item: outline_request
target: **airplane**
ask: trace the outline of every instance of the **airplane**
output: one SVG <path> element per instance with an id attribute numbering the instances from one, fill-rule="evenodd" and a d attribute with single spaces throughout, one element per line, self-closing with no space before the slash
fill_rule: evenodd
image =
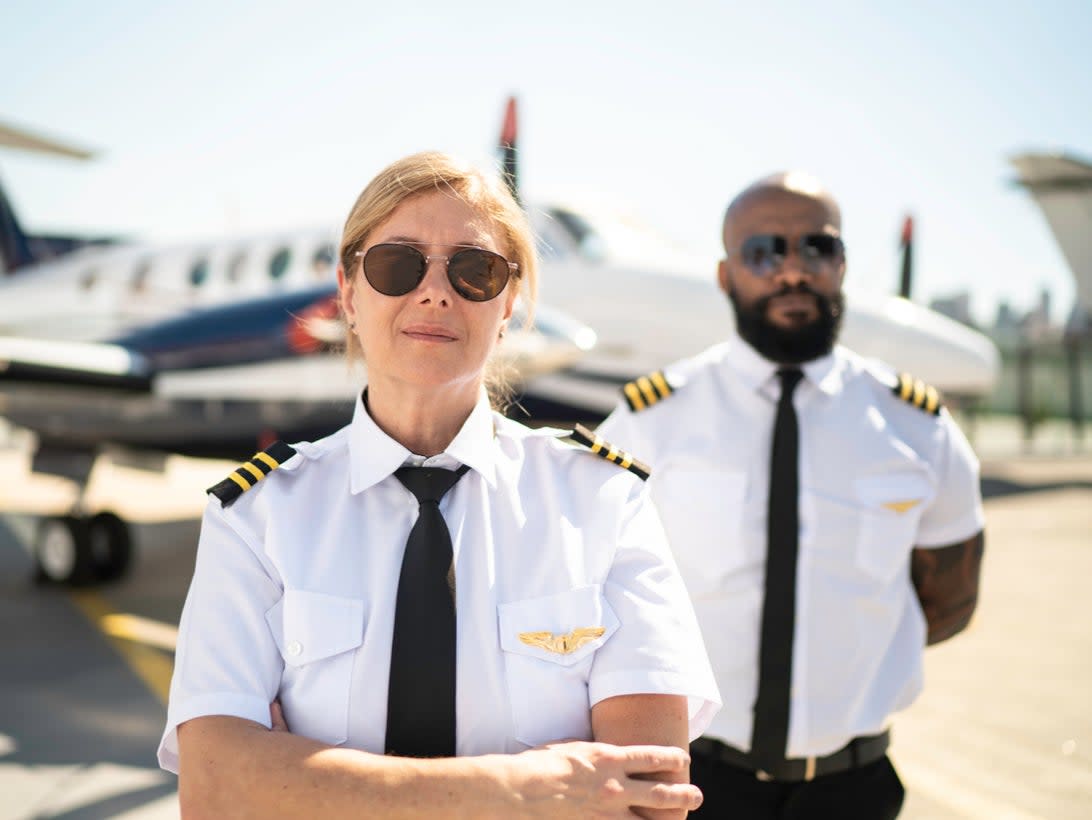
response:
<path id="1" fill-rule="evenodd" d="M 343 332 L 336 318 L 333 237 L 320 230 L 163 247 L 117 242 L 86 247 L 30 264 L 16 262 L 0 285 L 0 415 L 38 433 L 33 468 L 85 483 L 94 457 L 105 444 L 194 455 L 246 457 L 273 438 L 300 440 L 324 435 L 346 422 L 360 378 L 351 379 L 330 347 Z M 733 317 L 714 280 L 715 259 L 707 265 L 682 264 L 677 253 L 613 215 L 553 204 L 527 207 L 543 255 L 535 328 L 505 336 L 524 388 L 516 407 L 538 421 L 599 420 L 615 406 L 621 384 L 724 339 Z M 953 394 L 978 395 L 991 389 L 998 372 L 997 350 L 984 336 L 907 300 L 853 293 L 848 302 L 842 338 L 862 354 L 878 357 Z M 78 507 L 70 515 L 43 519 L 33 548 L 42 578 L 69 583 L 87 583 L 120 577 L 132 557 L 125 523 L 108 511 L 90 518 Z M 502 170 L 519 197 L 515 98 L 508 101 L 501 141 Z"/>
<path id="2" fill-rule="evenodd" d="M 1009 160 L 1019 173 L 1015 183 L 1029 191 L 1041 210 L 1068 265 L 1076 283 L 1074 314 L 1071 321 L 1071 330 L 1088 333 L 1092 328 L 1092 163 L 1064 153 L 1029 153 L 1012 156 Z"/>
<path id="3" fill-rule="evenodd" d="M 81 491 L 69 514 L 41 518 L 32 546 L 37 579 L 79 586 L 121 578 L 133 561 L 134 545 L 127 523 L 110 510 L 89 515 L 82 502 L 95 458 L 107 448 L 139 467 L 155 460 L 133 460 L 134 453 L 166 453 L 242 460 L 279 438 L 291 441 L 321 438 L 347 423 L 367 368 L 350 368 L 339 350 L 345 335 L 337 303 L 333 231 L 297 231 L 193 245 L 166 246 L 26 235 L 0 190 L 0 230 L 7 274 L 0 284 L 0 416 L 37 434 L 31 471 L 68 477 Z M 517 382 L 568 364 L 595 344 L 595 332 L 545 305 L 538 308 L 533 328 L 519 304 L 498 351 L 497 369 Z M 0 126 L 0 142 L 77 156 L 58 143 L 44 143 Z"/>

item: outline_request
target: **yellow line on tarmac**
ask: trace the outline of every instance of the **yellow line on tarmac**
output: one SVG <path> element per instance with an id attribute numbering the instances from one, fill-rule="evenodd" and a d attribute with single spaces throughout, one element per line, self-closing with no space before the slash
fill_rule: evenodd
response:
<path id="1" fill-rule="evenodd" d="M 68 595 L 81 611 L 106 637 L 135 673 L 163 704 L 167 704 L 173 661 L 160 651 L 164 649 L 173 651 L 176 642 L 177 630 L 167 625 L 136 616 L 114 612 L 108 603 L 96 593 L 84 591 L 72 591 Z"/>

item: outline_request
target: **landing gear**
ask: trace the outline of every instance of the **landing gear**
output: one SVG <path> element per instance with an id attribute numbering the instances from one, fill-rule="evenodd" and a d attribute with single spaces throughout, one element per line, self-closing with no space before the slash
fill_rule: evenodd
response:
<path id="1" fill-rule="evenodd" d="M 49 582 L 73 586 L 84 586 L 118 579 L 124 575 L 132 561 L 132 541 L 126 524 L 117 516 L 111 513 L 100 513 L 90 518 L 72 515 L 47 518 L 40 521 L 33 545 L 33 551 L 37 566 L 36 579 L 40 582 Z"/>
<path id="2" fill-rule="evenodd" d="M 113 513 L 103 512 L 92 517 L 88 522 L 88 530 L 91 558 L 97 580 L 104 581 L 112 581 L 121 578 L 128 570 L 132 561 L 132 543 L 128 527 L 123 520 Z"/>

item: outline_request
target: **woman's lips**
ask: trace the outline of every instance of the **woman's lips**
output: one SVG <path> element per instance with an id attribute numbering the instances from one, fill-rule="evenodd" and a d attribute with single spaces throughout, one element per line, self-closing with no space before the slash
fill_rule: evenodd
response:
<path id="1" fill-rule="evenodd" d="M 457 340 L 457 335 L 449 329 L 442 326 L 428 325 L 411 325 L 402 330 L 403 334 L 417 340 L 429 342 L 452 342 Z"/>

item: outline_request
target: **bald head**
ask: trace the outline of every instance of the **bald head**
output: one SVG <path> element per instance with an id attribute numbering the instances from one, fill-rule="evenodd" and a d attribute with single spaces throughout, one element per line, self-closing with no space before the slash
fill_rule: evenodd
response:
<path id="1" fill-rule="evenodd" d="M 804 172 L 790 171 L 770 175 L 754 182 L 735 197 L 726 209 L 723 225 L 723 238 L 725 249 L 730 253 L 740 240 L 738 228 L 741 222 L 746 221 L 746 215 L 757 207 L 769 209 L 772 203 L 779 201 L 785 202 L 794 199 L 811 202 L 813 208 L 821 208 L 825 214 L 827 224 L 839 234 L 841 229 L 840 209 L 836 201 L 815 177 Z"/>

